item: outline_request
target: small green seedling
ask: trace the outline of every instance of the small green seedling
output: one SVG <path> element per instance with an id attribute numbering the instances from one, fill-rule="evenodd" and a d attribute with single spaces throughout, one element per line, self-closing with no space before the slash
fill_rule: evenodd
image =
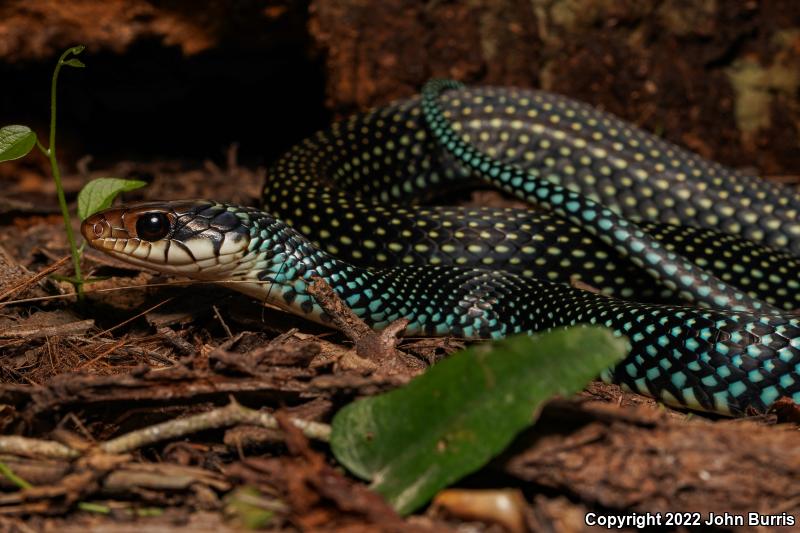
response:
<path id="1" fill-rule="evenodd" d="M 84 68 L 85 64 L 75 57 L 83 51 L 85 47 L 80 45 L 67 49 L 60 57 L 54 70 L 51 82 L 51 100 L 49 142 L 47 148 L 42 144 L 35 133 L 29 127 L 22 125 L 11 125 L 0 128 L 0 162 L 18 159 L 25 156 L 36 146 L 49 160 L 71 254 L 75 275 L 68 279 L 75 287 L 80 299 L 83 293 L 83 286 L 87 281 L 82 276 L 80 264 L 82 249 L 77 247 L 62 183 L 60 170 L 56 156 L 56 98 L 58 77 L 62 67 Z M 113 178 L 99 178 L 88 183 L 80 192 L 78 198 L 78 213 L 81 219 L 109 206 L 118 194 L 140 188 L 146 185 L 144 181 Z"/>

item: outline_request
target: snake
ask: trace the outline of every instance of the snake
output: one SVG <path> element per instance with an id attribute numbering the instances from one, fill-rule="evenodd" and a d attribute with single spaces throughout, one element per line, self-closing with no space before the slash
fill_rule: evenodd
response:
<path id="1" fill-rule="evenodd" d="M 588 104 L 540 90 L 488 86 L 468 87 L 445 79 L 427 83 L 420 95 L 351 116 L 293 146 L 268 169 L 260 208 L 207 200 L 156 201 L 111 207 L 84 220 L 80 231 L 90 246 L 131 264 L 162 272 L 221 284 L 311 320 L 331 325 L 331 319 L 307 290 L 313 278 L 321 276 L 361 319 L 378 330 L 403 317 L 409 321 L 404 334 L 489 339 L 585 324 L 604 326 L 628 340 L 630 351 L 620 363 L 600 374 L 601 379 L 676 407 L 733 416 L 766 411 L 782 397 L 800 404 L 800 320 L 792 312 L 800 299 L 800 226 L 796 220 L 800 202 L 790 189 L 707 160 Z M 437 196 L 477 186 L 496 188 L 532 206 L 527 209 L 436 205 Z"/>

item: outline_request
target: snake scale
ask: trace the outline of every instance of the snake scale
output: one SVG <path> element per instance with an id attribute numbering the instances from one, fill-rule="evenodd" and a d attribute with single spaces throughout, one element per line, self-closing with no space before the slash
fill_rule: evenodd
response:
<path id="1" fill-rule="evenodd" d="M 800 307 L 800 224 L 796 221 L 800 202 L 790 190 L 706 160 L 590 106 L 543 91 L 495 87 L 466 88 L 452 81 L 433 81 L 423 89 L 422 95 L 351 117 L 297 144 L 270 168 L 264 191 L 264 210 L 202 200 L 155 202 L 112 208 L 84 220 L 82 232 L 89 245 L 131 263 L 164 272 L 218 282 L 318 322 L 329 320 L 306 290 L 311 276 L 321 275 L 361 318 L 378 329 L 403 316 L 411 320 L 406 334 L 493 338 L 578 324 L 601 324 L 628 338 L 632 349 L 626 359 L 600 377 L 672 405 L 730 415 L 765 410 L 782 396 L 800 404 L 800 321 L 788 311 Z M 440 191 L 477 184 L 490 185 L 537 206 L 536 210 L 434 206 L 429 203 Z M 598 290 L 582 290 L 569 285 L 578 278 Z"/>

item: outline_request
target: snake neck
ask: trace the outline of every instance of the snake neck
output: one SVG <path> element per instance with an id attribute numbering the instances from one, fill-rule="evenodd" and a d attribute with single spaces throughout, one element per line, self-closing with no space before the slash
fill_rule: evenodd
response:
<path id="1" fill-rule="evenodd" d="M 260 300 L 317 322 L 329 325 L 331 321 L 307 290 L 315 277 L 321 278 L 333 288 L 337 294 L 351 304 L 355 301 L 347 296 L 372 281 L 375 275 L 367 269 L 355 267 L 320 250 L 301 234 L 280 220 L 269 217 L 265 217 L 250 227 L 250 240 L 247 252 L 229 278 L 218 282 L 226 285 L 234 280 L 230 287 Z"/>

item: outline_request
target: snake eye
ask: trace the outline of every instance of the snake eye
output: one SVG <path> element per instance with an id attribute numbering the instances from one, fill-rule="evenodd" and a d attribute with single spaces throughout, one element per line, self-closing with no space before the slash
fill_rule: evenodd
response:
<path id="1" fill-rule="evenodd" d="M 146 241 L 152 242 L 163 238 L 169 233 L 170 225 L 168 218 L 164 213 L 158 212 L 147 213 L 139 217 L 136 223 L 136 231 L 139 238 Z"/>

